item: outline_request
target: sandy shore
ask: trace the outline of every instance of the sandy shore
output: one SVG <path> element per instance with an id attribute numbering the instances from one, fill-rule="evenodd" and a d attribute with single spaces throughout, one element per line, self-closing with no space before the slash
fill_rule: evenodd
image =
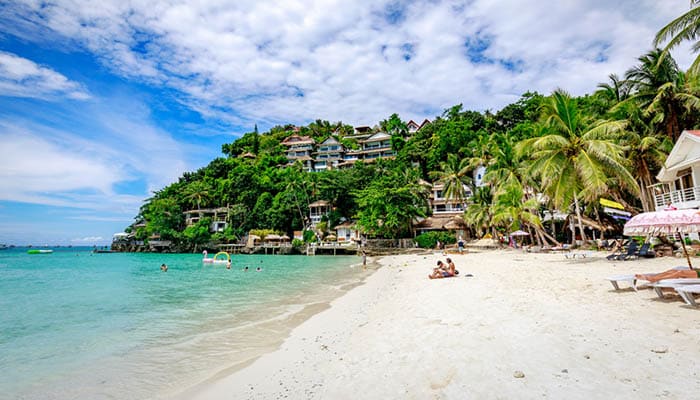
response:
<path id="1" fill-rule="evenodd" d="M 668 258 L 610 263 L 601 252 L 584 259 L 567 260 L 562 254 L 532 254 L 509 250 L 475 252 L 453 257 L 461 274 L 459 278 L 429 281 L 426 277 L 441 254 L 422 256 L 412 255 L 385 257 L 379 261 L 383 266 L 363 284 L 331 303 L 331 307 L 299 325 L 277 350 L 263 356 L 244 369 L 184 394 L 184 398 L 209 399 L 433 399 L 521 399 L 548 398 L 681 399 L 700 398 L 700 311 L 686 306 L 678 298 L 659 300 L 651 290 L 614 292 L 605 277 L 621 273 L 661 271 L 684 263 L 684 259 Z"/>

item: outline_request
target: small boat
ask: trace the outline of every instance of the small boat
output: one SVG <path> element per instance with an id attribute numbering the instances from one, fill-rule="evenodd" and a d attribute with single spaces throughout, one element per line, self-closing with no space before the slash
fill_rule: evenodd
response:
<path id="1" fill-rule="evenodd" d="M 53 250 L 49 249 L 31 249 L 26 252 L 29 254 L 48 254 L 53 253 Z"/>
<path id="2" fill-rule="evenodd" d="M 6 244 L 2 243 L 0 243 L 0 250 L 5 250 L 9 248 Z"/>

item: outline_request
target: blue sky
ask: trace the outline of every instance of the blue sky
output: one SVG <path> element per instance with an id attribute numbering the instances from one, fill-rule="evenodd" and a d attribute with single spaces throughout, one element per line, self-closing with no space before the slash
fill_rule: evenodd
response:
<path id="1" fill-rule="evenodd" d="M 460 102 L 468 109 L 497 110 L 530 89 L 548 93 L 559 86 L 577 95 L 591 92 L 612 73 L 623 74 L 650 46 L 655 31 L 690 7 L 687 0 L 627 0 L 623 1 L 589 0 L 551 2 L 506 0 L 439 1 L 198 1 L 38 1 L 0 2 L 0 243 L 102 245 L 131 223 L 144 199 L 188 171 L 195 170 L 219 155 L 221 146 L 258 125 L 261 130 L 283 123 L 305 124 L 317 118 L 369 126 L 397 111 L 404 120 L 430 118 Z M 673 53 L 681 66 L 688 66 L 693 56 L 686 46 Z"/>

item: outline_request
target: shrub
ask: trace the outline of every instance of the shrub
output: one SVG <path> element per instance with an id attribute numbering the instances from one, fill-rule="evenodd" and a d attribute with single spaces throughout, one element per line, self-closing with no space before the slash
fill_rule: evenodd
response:
<path id="1" fill-rule="evenodd" d="M 303 233 L 303 241 L 306 243 L 316 241 L 316 237 L 315 233 L 311 230 L 304 230 Z"/>
<path id="2" fill-rule="evenodd" d="M 443 244 L 453 244 L 457 241 L 454 235 L 448 232 L 436 231 L 431 231 L 422 234 L 416 237 L 415 240 L 420 248 L 434 248 L 436 245 L 438 240 Z"/>

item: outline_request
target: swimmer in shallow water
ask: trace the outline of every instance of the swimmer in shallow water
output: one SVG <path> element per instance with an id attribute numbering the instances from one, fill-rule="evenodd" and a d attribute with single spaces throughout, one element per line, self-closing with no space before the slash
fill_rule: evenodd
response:
<path id="1" fill-rule="evenodd" d="M 161 271 L 166 272 L 167 272 L 168 268 L 168 266 L 167 265 L 163 263 L 160 267 Z"/>

